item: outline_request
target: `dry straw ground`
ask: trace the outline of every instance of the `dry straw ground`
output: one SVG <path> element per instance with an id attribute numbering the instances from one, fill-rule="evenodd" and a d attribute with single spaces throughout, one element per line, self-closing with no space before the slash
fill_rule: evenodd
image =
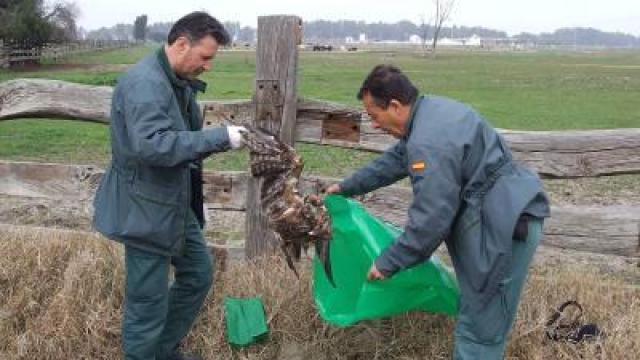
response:
<path id="1" fill-rule="evenodd" d="M 297 281 L 278 256 L 256 263 L 231 263 L 224 273 L 217 272 L 215 287 L 195 328 L 184 345 L 199 352 L 207 359 L 446 359 L 450 357 L 453 321 L 442 316 L 415 313 L 384 320 L 367 322 L 345 329 L 328 326 L 317 316 L 312 300 L 310 266 L 304 266 L 301 280 Z M 0 359 L 120 359 L 119 343 L 123 276 L 121 247 L 89 233 L 54 230 L 38 231 L 17 229 L 0 232 Z M 640 352 L 640 292 L 638 288 L 584 269 L 569 268 L 551 269 L 535 268 L 528 284 L 508 349 L 507 359 L 637 359 Z M 271 336 L 260 344 L 241 350 L 231 348 L 225 340 L 222 300 L 224 295 L 241 296 L 261 296 L 264 300 Z M 578 299 L 586 309 L 586 321 L 598 323 L 608 335 L 603 341 L 577 345 L 544 342 L 543 324 L 551 309 L 567 299 Z"/>

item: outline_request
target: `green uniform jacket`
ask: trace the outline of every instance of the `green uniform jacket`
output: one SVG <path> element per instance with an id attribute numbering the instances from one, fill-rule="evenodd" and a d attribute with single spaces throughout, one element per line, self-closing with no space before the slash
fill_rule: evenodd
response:
<path id="1" fill-rule="evenodd" d="M 362 194 L 410 176 L 414 197 L 408 213 L 408 220 L 403 234 L 376 259 L 376 267 L 385 274 L 389 275 L 428 259 L 442 242 L 446 241 L 457 274 L 463 300 L 473 302 L 472 306 L 481 306 L 496 293 L 507 275 L 511 260 L 512 236 L 519 216 L 524 212 L 540 218 L 549 216 L 548 201 L 536 174 L 512 161 L 511 154 L 503 139 L 480 115 L 468 106 L 447 98 L 432 96 L 419 98 L 413 105 L 405 137 L 381 156 L 342 182 L 341 189 L 347 195 Z"/>
<path id="2" fill-rule="evenodd" d="M 202 90 L 203 82 L 189 82 L 177 78 L 169 66 L 164 50 L 160 49 L 139 62 L 120 78 L 113 92 L 110 129 L 112 152 L 112 160 L 101 181 L 94 200 L 94 225 L 97 230 L 109 238 L 146 251 L 169 256 L 179 254 L 182 249 L 185 237 L 185 227 L 192 196 L 190 169 L 198 165 L 203 158 L 215 152 L 229 150 L 228 130 L 221 128 L 202 130 L 202 116 L 195 98 L 196 90 Z"/>

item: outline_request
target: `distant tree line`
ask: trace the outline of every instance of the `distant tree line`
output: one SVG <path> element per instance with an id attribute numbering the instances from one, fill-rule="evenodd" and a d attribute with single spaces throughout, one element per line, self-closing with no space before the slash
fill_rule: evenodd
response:
<path id="1" fill-rule="evenodd" d="M 561 28 L 552 33 L 533 34 L 529 33 L 524 33 L 509 37 L 506 32 L 482 27 L 454 26 L 442 27 L 440 37 L 459 38 L 467 38 L 475 34 L 483 38 L 500 39 L 511 39 L 545 45 L 566 45 L 589 46 L 622 47 L 640 47 L 640 37 L 617 32 L 605 32 L 591 28 Z M 317 41 L 344 40 L 347 36 L 357 40 L 361 34 L 366 34 L 367 40 L 372 41 L 386 40 L 397 41 L 408 41 L 411 35 L 416 35 L 430 39 L 434 36 L 435 27 L 429 24 L 415 24 L 409 21 L 402 21 L 394 23 L 367 23 L 363 21 L 340 20 L 334 21 L 319 20 L 304 23 L 304 29 L 305 41 Z"/>
<path id="2" fill-rule="evenodd" d="M 130 41 L 134 39 L 133 35 L 134 33 L 134 24 L 129 24 L 122 23 L 107 27 L 102 27 L 98 29 L 89 31 L 86 35 L 86 39 L 91 40 L 111 40 Z"/>
<path id="3" fill-rule="evenodd" d="M 86 35 L 86 39 L 99 40 L 131 40 L 133 39 L 140 40 L 144 39 L 159 42 L 165 42 L 169 32 L 174 22 L 159 22 L 147 25 L 147 16 L 143 15 L 136 18 L 134 24 L 118 24 L 111 27 L 103 27 L 96 30 L 89 31 Z M 238 42 L 255 42 L 255 37 L 256 29 L 246 26 L 241 26 L 239 22 L 228 21 L 224 23 L 225 28 L 228 30 L 234 40 Z"/>
<path id="4" fill-rule="evenodd" d="M 640 38 L 629 34 L 605 32 L 589 28 L 561 28 L 552 33 L 533 34 L 523 33 L 509 37 L 506 32 L 483 27 L 454 26 L 441 28 L 440 37 L 459 38 L 467 38 L 475 34 L 483 38 L 498 39 L 510 39 L 544 45 L 566 45 L 616 47 L 640 47 Z M 365 34 L 368 41 L 380 41 L 384 40 L 399 41 L 408 41 L 413 34 L 430 39 L 434 36 L 435 27 L 429 24 L 418 24 L 408 21 L 402 21 L 394 23 L 385 23 L 381 22 L 369 23 L 363 21 L 345 20 L 330 21 L 324 20 L 304 22 L 304 31 L 305 42 L 342 42 L 348 37 L 358 40 L 361 34 Z M 136 27 L 132 24 L 119 24 L 114 26 L 91 31 L 87 35 L 87 39 L 110 40 L 131 40 L 137 38 L 133 35 Z M 223 23 L 236 43 L 253 43 L 256 38 L 256 29 L 248 26 L 241 26 L 239 22 L 230 21 Z M 166 41 L 167 35 L 173 23 L 168 21 L 146 25 L 145 39 L 160 42 Z"/>
<path id="5" fill-rule="evenodd" d="M 434 37 L 435 27 L 429 24 L 422 24 L 418 25 L 409 21 L 402 21 L 394 23 L 385 23 L 381 22 L 371 23 L 367 23 L 363 21 L 343 20 L 334 21 L 318 20 L 304 23 L 304 34 L 306 40 L 311 41 L 343 40 L 348 37 L 357 40 L 361 34 L 365 34 L 368 41 L 380 41 L 384 40 L 399 41 L 408 41 L 412 35 L 424 36 L 425 35 L 429 38 Z M 442 27 L 442 35 L 445 37 L 469 37 L 474 34 L 482 37 L 501 38 L 507 37 L 506 32 L 480 27 L 452 26 L 454 27 Z"/>
<path id="6" fill-rule="evenodd" d="M 347 37 L 358 39 L 361 33 L 365 33 L 370 40 L 386 40 L 407 41 L 411 35 L 422 34 L 421 27 L 409 21 L 403 21 L 391 24 L 387 23 L 367 23 L 363 21 L 331 21 L 320 20 L 304 23 L 304 31 L 305 39 L 309 41 L 319 41 L 338 40 L 343 41 Z M 108 28 L 104 27 L 87 33 L 87 39 L 106 40 L 125 40 L 134 38 L 134 25 L 126 24 L 118 24 Z M 489 37 L 507 37 L 505 32 L 478 27 L 459 27 L 455 26 L 451 28 L 443 28 L 444 36 L 450 36 L 452 32 L 457 37 L 467 37 L 473 34 Z M 229 21 L 223 23 L 236 43 L 253 43 L 256 39 L 256 29 L 248 26 L 241 26 L 239 22 Z M 165 42 L 173 22 L 160 22 L 147 25 L 147 39 L 159 42 Z M 428 25 L 426 34 L 432 34 L 434 28 Z"/>
<path id="7" fill-rule="evenodd" d="M 41 47 L 48 43 L 71 41 L 77 39 L 78 31 L 76 24 L 78 9 L 73 3 L 58 1 L 46 4 L 44 0 L 0 0 L 0 38 L 6 44 L 23 47 Z"/>
<path id="8" fill-rule="evenodd" d="M 538 35 L 527 33 L 522 33 L 513 37 L 514 38 L 524 42 L 530 42 L 542 45 L 587 46 L 618 47 L 640 47 L 640 37 L 636 37 L 632 35 L 616 32 L 605 32 L 591 28 L 561 28 L 552 33 L 543 33 Z"/>

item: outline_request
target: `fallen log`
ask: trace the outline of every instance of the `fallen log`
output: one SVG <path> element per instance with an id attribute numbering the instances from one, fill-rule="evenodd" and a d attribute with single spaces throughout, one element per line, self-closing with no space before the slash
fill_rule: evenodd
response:
<path id="1" fill-rule="evenodd" d="M 95 86 L 83 85 L 55 80 L 33 79 L 15 79 L 0 84 L 0 119 L 26 118 L 30 117 L 43 118 L 55 118 L 74 119 L 104 123 L 109 123 L 109 112 L 113 88 L 105 86 Z"/>
<path id="2" fill-rule="evenodd" d="M 547 178 L 571 178 L 640 173 L 640 128 L 629 129 L 575 131 L 522 131 L 500 130 L 512 149 L 514 157 Z M 83 85 L 54 80 L 32 79 L 19 79 L 0 83 L 0 120 L 33 117 L 76 119 L 105 123 L 109 123 L 109 111 L 112 89 L 108 87 Z M 367 116 L 358 108 L 320 101 L 299 99 L 297 109 L 296 141 L 301 142 L 329 145 L 378 152 L 383 151 L 395 142 L 393 138 L 371 126 Z M 253 116 L 254 106 L 250 100 L 201 101 L 205 127 L 218 126 L 225 123 L 248 124 Z"/>
<path id="3" fill-rule="evenodd" d="M 546 221 L 543 245 L 555 248 L 628 257 L 639 257 L 640 237 L 640 206 L 590 206 L 560 205 L 552 207 L 552 217 Z M 71 199 L 75 201 L 89 201 L 101 171 L 94 166 L 31 163 L 27 162 L 0 162 L 0 194 L 11 196 L 23 196 L 47 199 Z M 245 172 L 216 172 L 206 171 L 204 177 L 204 192 L 206 205 L 216 223 L 232 229 L 233 224 L 223 223 L 215 216 L 221 212 L 237 213 L 246 211 L 246 188 L 249 175 Z M 391 186 L 376 191 L 364 197 L 363 202 L 366 208 L 376 215 L 393 224 L 403 226 L 406 220 L 408 206 L 412 198 L 411 188 L 399 186 Z M 303 178 L 301 185 L 303 192 L 310 193 L 336 181 L 336 179 L 308 176 Z M 25 189 L 41 189 L 35 193 L 23 191 Z M 24 211 L 29 214 L 29 207 Z M 13 214 L 8 212 L 5 217 Z"/>

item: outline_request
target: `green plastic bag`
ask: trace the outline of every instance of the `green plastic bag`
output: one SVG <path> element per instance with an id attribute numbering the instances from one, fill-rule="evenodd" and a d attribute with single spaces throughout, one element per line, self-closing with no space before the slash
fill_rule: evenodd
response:
<path id="1" fill-rule="evenodd" d="M 261 298 L 241 298 L 225 297 L 224 302 L 227 339 L 230 344 L 238 346 L 246 346 L 263 338 L 268 332 L 267 324 L 265 318 L 264 307 Z"/>
<path id="2" fill-rule="evenodd" d="M 333 236 L 330 245 L 330 260 L 335 288 L 330 282 L 321 263 L 316 257 L 314 261 L 314 299 L 320 314 L 324 320 L 338 326 L 348 326 L 361 320 L 385 317 L 413 310 L 457 315 L 459 291 L 455 277 L 450 269 L 434 256 L 428 261 L 396 274 L 391 278 L 380 281 L 367 281 L 366 274 L 376 257 L 401 234 L 401 230 L 370 215 L 358 202 L 336 195 L 326 196 L 325 204 L 331 217 Z"/>

